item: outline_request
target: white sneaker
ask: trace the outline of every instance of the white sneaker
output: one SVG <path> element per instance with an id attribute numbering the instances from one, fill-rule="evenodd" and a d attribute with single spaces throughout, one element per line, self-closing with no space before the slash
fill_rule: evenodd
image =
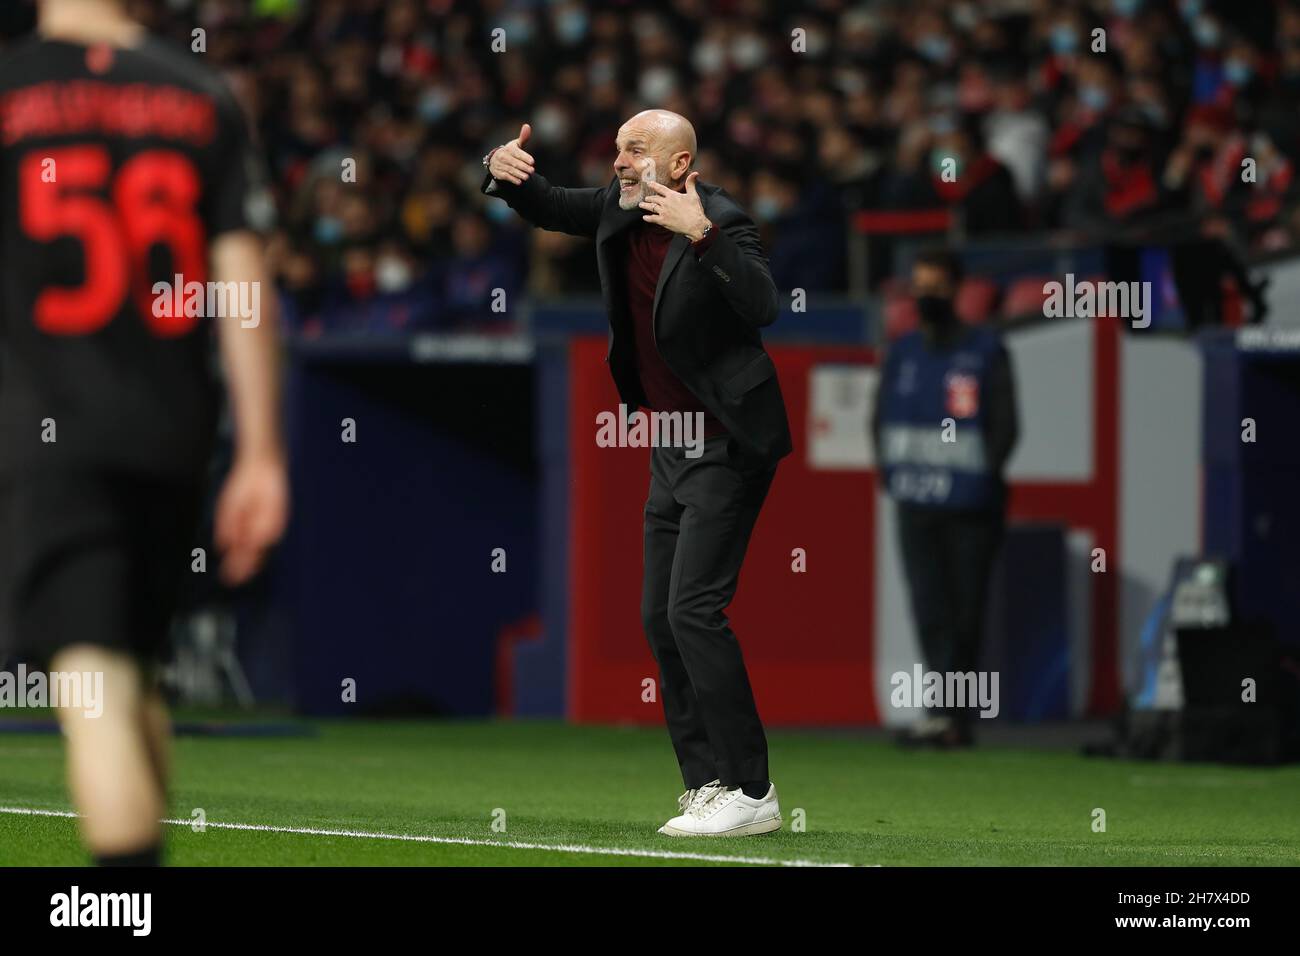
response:
<path id="1" fill-rule="evenodd" d="M 685 791 L 678 799 L 679 813 L 685 813 L 687 809 L 697 801 L 707 799 L 712 795 L 713 791 L 720 788 L 720 780 L 715 779 L 698 788 Z"/>
<path id="2" fill-rule="evenodd" d="M 775 786 L 770 783 L 768 791 L 762 799 L 747 798 L 741 789 L 714 788 L 711 795 L 694 801 L 680 816 L 674 818 L 660 828 L 659 832 L 671 836 L 739 836 L 766 833 L 780 829 L 782 823 Z"/>
<path id="3" fill-rule="evenodd" d="M 697 803 L 706 801 L 712 797 L 717 790 L 721 789 L 720 780 L 715 779 L 696 789 L 689 789 L 679 796 L 677 801 L 680 814 L 684 814 Z M 665 827 L 660 827 L 658 832 L 666 833 Z"/>

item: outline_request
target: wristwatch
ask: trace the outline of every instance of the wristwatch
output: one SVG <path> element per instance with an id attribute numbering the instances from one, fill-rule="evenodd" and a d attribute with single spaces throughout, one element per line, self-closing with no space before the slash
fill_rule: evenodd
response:
<path id="1" fill-rule="evenodd" d="M 490 150 L 482 159 L 482 164 L 485 169 L 488 168 L 491 156 L 501 147 L 499 146 Z"/>

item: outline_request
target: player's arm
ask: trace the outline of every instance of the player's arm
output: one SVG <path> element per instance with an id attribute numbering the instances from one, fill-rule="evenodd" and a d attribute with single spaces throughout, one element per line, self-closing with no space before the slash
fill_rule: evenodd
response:
<path id="1" fill-rule="evenodd" d="M 528 124 L 522 124 L 519 137 L 493 150 L 487 158 L 487 174 L 481 188 L 484 194 L 501 198 L 525 220 L 540 228 L 586 237 L 594 237 L 599 225 L 608 187 L 584 188 L 566 188 L 553 186 L 536 171 L 534 158 L 524 148 L 532 131 Z"/>
<path id="2" fill-rule="evenodd" d="M 250 230 L 226 232 L 214 240 L 211 247 L 212 274 L 216 282 L 258 283 L 260 314 L 246 322 L 234 316 L 218 319 L 219 346 L 235 428 L 234 461 L 217 502 L 214 529 L 215 544 L 222 553 L 221 575 L 230 584 L 242 584 L 260 569 L 270 548 L 281 538 L 287 522 L 289 492 L 280 418 L 279 344 L 275 289 L 266 272 L 262 238 Z"/>

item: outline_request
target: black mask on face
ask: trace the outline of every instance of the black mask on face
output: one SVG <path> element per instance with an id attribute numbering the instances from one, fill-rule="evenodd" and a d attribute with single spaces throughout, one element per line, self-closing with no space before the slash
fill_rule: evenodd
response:
<path id="1" fill-rule="evenodd" d="M 929 325 L 942 328 L 951 325 L 955 317 L 952 300 L 944 296 L 927 294 L 916 297 L 916 303 L 921 321 Z"/>
<path id="2" fill-rule="evenodd" d="M 1121 163 L 1125 165 L 1132 165 L 1137 163 L 1143 158 L 1145 150 L 1142 146 L 1127 144 L 1116 147 L 1116 153 Z"/>

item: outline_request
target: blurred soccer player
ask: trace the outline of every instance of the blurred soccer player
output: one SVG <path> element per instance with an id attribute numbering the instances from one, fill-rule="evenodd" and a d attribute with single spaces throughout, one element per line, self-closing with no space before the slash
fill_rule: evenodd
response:
<path id="1" fill-rule="evenodd" d="M 772 360 L 763 349 L 760 328 L 772 324 L 779 311 L 778 295 L 754 223 L 720 187 L 697 182 L 695 130 L 685 118 L 664 110 L 646 110 L 630 118 L 618 132 L 613 181 L 599 188 L 570 189 L 553 186 L 537 173 L 525 147 L 531 130 L 525 123 L 519 137 L 485 156 L 487 193 L 500 196 L 525 219 L 542 228 L 595 238 L 597 264 L 610 318 L 610 367 L 623 404 L 701 420 L 704 440 L 697 456 L 682 447 L 654 446 L 644 528 L 643 625 L 659 668 L 666 721 L 687 790 L 678 800 L 679 813 L 659 829 L 670 836 L 736 836 L 770 832 L 782 826 L 776 790 L 769 779 L 767 744 L 738 641 L 724 613 L 735 593 L 749 539 L 780 459 L 792 449 L 785 407 Z"/>
<path id="2" fill-rule="evenodd" d="M 234 316 L 201 314 L 155 284 L 228 283 L 226 290 L 264 290 L 260 304 L 271 305 L 255 218 L 265 204 L 243 117 L 217 76 L 190 54 L 165 47 L 127 17 L 117 0 L 40 0 L 38 34 L 0 62 L 0 318 L 0 472 L 4 479 L 6 609 L 17 653 L 60 673 L 103 674 L 102 715 L 63 705 L 58 714 L 67 740 L 69 784 L 89 850 L 102 865 L 154 864 L 160 862 L 170 728 L 154 674 L 190 555 L 218 406 L 207 317 L 215 321 L 236 430 L 235 462 L 218 499 L 215 530 L 224 580 L 238 584 L 254 574 L 287 522 L 287 485 L 279 430 L 274 311 Z"/>

